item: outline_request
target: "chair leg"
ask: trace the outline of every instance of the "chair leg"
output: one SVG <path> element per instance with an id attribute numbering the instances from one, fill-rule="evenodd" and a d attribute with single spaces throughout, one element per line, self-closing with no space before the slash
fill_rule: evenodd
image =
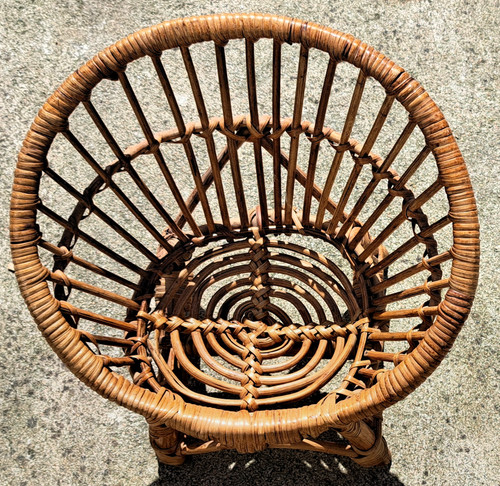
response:
<path id="1" fill-rule="evenodd" d="M 180 436 L 179 432 L 162 424 L 157 424 L 149 423 L 149 428 L 150 442 L 160 463 L 172 466 L 179 466 L 183 464 L 185 460 L 184 456 L 180 454 Z"/>
<path id="2" fill-rule="evenodd" d="M 341 435 L 351 444 L 352 449 L 358 453 L 358 457 L 352 458 L 355 462 L 364 467 L 381 466 L 386 466 L 391 464 L 391 454 L 386 442 L 381 433 L 382 427 L 382 418 L 375 418 L 373 427 L 362 421 L 351 424 L 345 428 L 340 430 Z"/>

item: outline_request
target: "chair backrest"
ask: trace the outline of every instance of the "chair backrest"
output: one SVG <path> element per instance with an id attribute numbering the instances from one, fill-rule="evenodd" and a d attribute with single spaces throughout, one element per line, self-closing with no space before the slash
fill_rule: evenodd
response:
<path id="1" fill-rule="evenodd" d="M 179 360 L 191 375 L 238 398 L 215 398 L 178 387 L 179 393 L 203 404 L 260 410 L 274 417 L 276 405 L 304 399 L 322 388 L 350 358 L 351 363 L 334 392 L 320 404 L 323 423 L 344 423 L 372 415 L 407 395 L 441 362 L 469 313 L 477 283 L 479 246 L 476 207 L 465 164 L 445 119 L 426 91 L 401 68 L 372 48 L 349 35 L 298 20 L 259 14 L 234 14 L 174 20 L 138 32 L 104 50 L 68 78 L 43 106 L 24 142 L 14 182 L 11 218 L 12 253 L 21 290 L 41 331 L 72 371 L 96 391 L 142 414 L 173 416 L 182 400 L 173 392 L 167 392 L 155 374 L 169 374 L 169 366 L 160 351 L 165 332 L 176 336 L 169 344 L 183 357 L 179 331 L 210 337 L 210 346 L 232 362 L 215 338 L 237 351 L 242 345 L 233 339 L 259 339 L 259 325 L 266 324 L 268 344 L 310 342 L 320 349 L 310 362 L 320 361 L 327 346 L 317 343 L 328 338 L 341 357 L 312 378 L 303 378 L 310 370 L 296 372 L 300 385 L 254 377 L 261 366 L 258 350 L 245 357 L 246 368 L 231 375 L 242 384 L 232 387 Z M 289 411 L 290 430 L 312 426 L 302 412 Z M 244 335 L 232 320 L 256 322 L 253 336 Z M 309 352 L 303 347 L 285 369 L 293 369 Z M 192 405 L 200 421 L 214 418 L 202 406 Z M 255 399 L 255 384 L 278 387 Z M 134 384 L 119 373 L 120 366 L 132 366 Z M 156 328 L 157 347 L 146 342 Z M 174 391 L 177 377 L 165 378 Z M 395 368 L 378 369 L 382 361 Z M 241 359 L 233 359 L 232 366 L 241 367 Z M 280 371 L 279 363 L 266 370 Z"/>

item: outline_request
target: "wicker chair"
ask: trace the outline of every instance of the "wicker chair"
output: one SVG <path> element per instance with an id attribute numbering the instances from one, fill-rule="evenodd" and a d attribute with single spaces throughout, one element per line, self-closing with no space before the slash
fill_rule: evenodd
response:
<path id="1" fill-rule="evenodd" d="M 249 453 L 267 448 L 292 448 L 344 455 L 365 466 L 390 463 L 390 454 L 381 433 L 382 411 L 414 391 L 445 357 L 469 312 L 477 285 L 479 252 L 477 212 L 467 170 L 446 120 L 424 89 L 401 68 L 366 44 L 346 34 L 295 19 L 259 14 L 230 14 L 172 20 L 138 32 L 103 50 L 69 77 L 44 104 L 25 139 L 18 160 L 11 202 L 11 243 L 16 275 L 24 298 L 42 334 L 70 370 L 97 393 L 144 416 L 149 423 L 151 443 L 160 462 L 177 465 L 190 455 L 226 449 Z M 119 95 L 129 106 L 132 125 L 114 121 Z M 157 86 L 140 93 L 131 74 L 140 63 L 139 77 Z M 155 133 L 147 111 L 163 114 L 170 110 Z M 321 82 L 309 87 L 314 61 L 322 69 Z M 345 95 L 347 100 L 340 122 L 327 122 L 331 113 L 339 113 Z M 351 86 L 338 72 L 345 67 L 355 73 Z M 206 100 L 220 102 L 218 112 L 209 117 Z M 372 151 L 379 140 L 385 141 L 383 158 Z M 338 441 L 318 436 L 329 429 L 338 433 Z M 360 143 L 352 137 L 365 122 L 367 127 Z M 372 115 L 360 115 L 364 106 L 376 106 Z M 125 150 L 121 141 L 128 136 L 134 140 Z M 404 116 L 391 115 L 397 107 Z M 176 90 L 191 90 L 180 97 Z"/>

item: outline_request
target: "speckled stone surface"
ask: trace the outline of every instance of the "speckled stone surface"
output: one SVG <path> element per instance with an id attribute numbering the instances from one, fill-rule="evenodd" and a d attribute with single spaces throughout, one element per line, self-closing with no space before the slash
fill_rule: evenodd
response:
<path id="1" fill-rule="evenodd" d="M 0 250 L 0 352 L 3 368 L 0 378 L 0 485 L 117 485 L 254 484 L 419 485 L 497 485 L 500 479 L 499 436 L 499 285 L 500 248 L 498 243 L 499 171 L 499 77 L 498 34 L 500 30 L 499 1 L 376 1 L 354 0 L 348 2 L 282 1 L 212 2 L 129 0 L 118 2 L 104 1 L 3 0 L 0 4 L 0 134 L 1 161 Z M 229 452 L 197 457 L 178 471 L 159 468 L 148 442 L 145 420 L 97 396 L 69 373 L 40 336 L 19 294 L 13 274 L 8 271 L 8 203 L 17 151 L 38 108 L 65 77 L 100 49 L 138 29 L 170 18 L 225 11 L 266 11 L 311 20 L 358 36 L 396 61 L 421 82 L 442 109 L 453 130 L 467 162 L 478 201 L 482 228 L 482 271 L 479 289 L 471 316 L 451 352 L 434 374 L 412 395 L 386 412 L 384 432 L 393 453 L 392 469 L 365 470 L 344 459 L 317 454 L 275 450 L 247 456 Z"/>

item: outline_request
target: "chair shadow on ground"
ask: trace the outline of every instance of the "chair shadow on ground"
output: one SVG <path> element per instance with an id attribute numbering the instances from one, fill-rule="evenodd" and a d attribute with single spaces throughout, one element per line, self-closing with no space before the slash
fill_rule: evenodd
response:
<path id="1" fill-rule="evenodd" d="M 382 486 L 405 486 L 396 476 L 391 473 L 388 467 L 362 468 L 348 458 L 306 451 L 282 450 L 273 449 L 253 454 L 242 455 L 234 451 L 225 451 L 204 455 L 198 455 L 188 459 L 184 465 L 179 467 L 159 465 L 159 478 L 149 486 L 165 486 L 206 485 L 215 486 L 234 485 L 243 486 L 304 484 L 308 486 L 318 485 L 355 486 L 373 485 Z"/>

